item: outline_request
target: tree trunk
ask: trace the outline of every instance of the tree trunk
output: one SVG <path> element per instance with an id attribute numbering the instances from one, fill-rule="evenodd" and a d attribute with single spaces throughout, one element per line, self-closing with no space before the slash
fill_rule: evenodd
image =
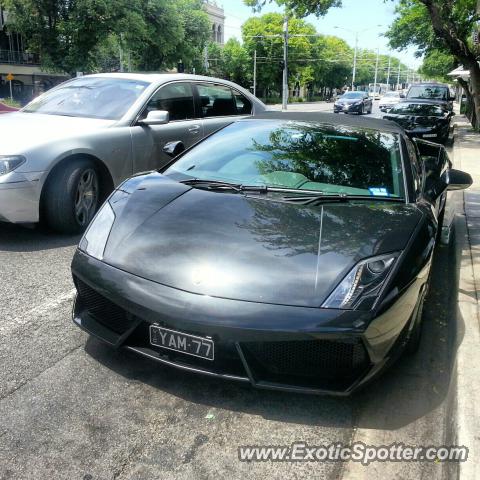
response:
<path id="1" fill-rule="evenodd" d="M 471 120 L 472 124 L 476 129 L 480 129 L 480 68 L 477 62 L 469 67 L 470 75 L 471 94 L 473 98 L 473 105 L 474 109 L 472 111 L 473 115 Z"/>

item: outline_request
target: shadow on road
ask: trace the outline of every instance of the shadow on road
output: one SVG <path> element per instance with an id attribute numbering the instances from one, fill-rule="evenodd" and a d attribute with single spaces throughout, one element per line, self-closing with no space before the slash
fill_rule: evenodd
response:
<path id="1" fill-rule="evenodd" d="M 0 223 L 0 251 L 9 252 L 31 252 L 43 250 L 47 250 L 75 245 L 80 241 L 80 235 L 61 235 L 41 226 L 36 226 L 31 228 L 5 223 Z"/>
<path id="2" fill-rule="evenodd" d="M 403 355 L 383 376 L 368 386 L 365 390 L 347 398 L 324 397 L 256 390 L 247 385 L 228 382 L 177 370 L 153 362 L 122 350 L 117 351 L 92 338 L 88 340 L 85 348 L 86 352 L 108 368 L 130 380 L 142 382 L 192 403 L 261 416 L 266 419 L 299 424 L 339 428 L 398 429 L 424 416 L 441 405 L 448 395 L 457 344 L 461 342 L 463 335 L 463 326 L 456 327 L 457 315 L 456 299 L 459 276 L 459 259 L 456 259 L 454 241 L 448 246 L 438 246 L 434 257 L 431 286 L 425 306 L 423 339 L 419 352 L 412 356 Z M 459 330 L 459 338 L 454 337 Z"/>

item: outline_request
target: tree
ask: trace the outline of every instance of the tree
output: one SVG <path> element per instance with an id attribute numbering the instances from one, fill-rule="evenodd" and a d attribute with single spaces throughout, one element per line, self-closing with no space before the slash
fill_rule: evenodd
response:
<path id="1" fill-rule="evenodd" d="M 255 49 L 258 57 L 257 81 L 260 90 L 264 92 L 265 96 L 272 93 L 281 91 L 281 86 L 283 54 L 283 41 L 282 37 L 283 25 L 283 15 L 278 13 L 270 13 L 257 17 L 251 17 L 241 26 L 245 49 L 248 54 L 249 59 L 253 59 Z M 301 35 L 290 38 L 289 43 L 289 62 L 288 66 L 289 82 L 292 86 L 297 82 L 303 87 L 312 81 L 312 68 L 314 47 L 317 40 L 315 27 L 303 20 L 296 18 L 291 18 L 289 25 L 289 32 L 293 35 Z"/>
<path id="2" fill-rule="evenodd" d="M 244 0 L 244 3 L 248 6 L 252 7 L 257 12 L 261 10 L 263 6 L 274 1 L 280 6 L 284 6 L 286 10 L 298 17 L 304 17 L 309 14 L 313 14 L 317 16 L 322 16 L 326 14 L 331 7 L 341 7 L 341 0 Z"/>
<path id="3" fill-rule="evenodd" d="M 446 75 L 455 68 L 457 64 L 457 62 L 454 56 L 442 49 L 429 49 L 426 53 L 419 71 L 423 75 L 428 78 L 433 80 L 446 81 L 450 79 Z"/>
<path id="4" fill-rule="evenodd" d="M 467 98 L 474 107 L 472 121 L 473 125 L 479 128 L 480 116 L 480 67 L 478 63 L 479 52 L 477 47 L 473 45 L 470 39 L 473 31 L 480 18 L 476 12 L 477 0 L 401 0 L 396 10 L 397 17 L 387 33 L 392 47 L 397 48 L 404 48 L 410 45 L 416 45 L 419 54 L 428 53 L 435 49 L 439 49 L 450 54 L 470 72 L 470 89 L 466 88 Z M 464 87 L 468 86 L 462 79 L 458 80 Z"/>
<path id="5" fill-rule="evenodd" d="M 42 66 L 48 70 L 65 72 L 72 74 L 77 71 L 91 72 L 103 68 L 115 69 L 117 62 L 107 57 L 112 54 L 116 60 L 120 49 L 129 54 L 132 67 L 136 69 L 149 70 L 172 67 L 181 59 L 187 64 L 193 64 L 198 58 L 210 34 L 210 23 L 200 0 L 106 0 L 0 0 L 0 5 L 9 11 L 9 28 L 22 34 L 29 50 L 40 54 Z"/>

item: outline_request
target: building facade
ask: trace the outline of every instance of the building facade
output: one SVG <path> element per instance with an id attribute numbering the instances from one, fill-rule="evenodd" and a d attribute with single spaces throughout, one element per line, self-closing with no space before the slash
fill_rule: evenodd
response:
<path id="1" fill-rule="evenodd" d="M 209 17 L 212 24 L 212 41 L 220 44 L 224 44 L 224 32 L 225 18 L 224 11 L 223 7 L 218 6 L 216 2 L 212 0 L 204 0 L 205 10 Z"/>
<path id="2" fill-rule="evenodd" d="M 10 98 L 10 90 L 13 98 L 23 104 L 26 103 L 35 96 L 67 78 L 63 75 L 53 74 L 43 71 L 40 67 L 40 60 L 38 54 L 28 52 L 22 35 L 12 32 L 8 28 L 8 13 L 0 7 L 0 98 Z M 14 78 L 10 83 L 6 78 L 8 74 L 12 74 Z"/>

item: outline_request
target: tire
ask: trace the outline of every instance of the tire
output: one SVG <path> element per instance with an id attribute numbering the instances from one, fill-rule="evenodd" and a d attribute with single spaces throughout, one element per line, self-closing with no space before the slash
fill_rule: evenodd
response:
<path id="1" fill-rule="evenodd" d="M 50 228 L 60 233 L 71 234 L 83 233 L 95 214 L 100 204 L 100 179 L 98 171 L 95 165 L 90 159 L 78 158 L 65 165 L 60 166 L 51 176 L 48 180 L 44 194 L 44 210 L 46 222 Z"/>
<path id="2" fill-rule="evenodd" d="M 360 113 L 359 111 L 359 115 L 364 115 L 365 113 L 365 106 L 363 103 L 362 106 Z"/>
<path id="3" fill-rule="evenodd" d="M 419 300 L 419 304 L 413 321 L 414 323 L 410 332 L 405 349 L 405 353 L 408 355 L 412 355 L 416 353 L 419 349 L 421 342 L 422 331 L 423 323 L 423 310 L 426 293 L 428 290 L 428 284 L 424 289 Z"/>

